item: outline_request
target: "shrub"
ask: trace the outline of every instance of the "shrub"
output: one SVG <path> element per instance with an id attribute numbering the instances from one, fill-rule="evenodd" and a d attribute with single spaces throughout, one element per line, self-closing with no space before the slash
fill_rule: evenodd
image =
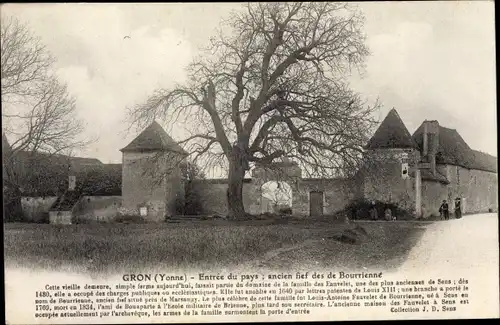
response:
<path id="1" fill-rule="evenodd" d="M 175 200 L 175 210 L 177 215 L 184 215 L 185 213 L 185 206 L 186 206 L 184 198 L 180 197 L 177 197 Z"/>
<path id="2" fill-rule="evenodd" d="M 352 219 L 357 219 L 361 220 L 366 219 L 370 219 L 370 210 L 372 207 L 372 201 L 364 199 L 358 199 L 350 202 L 346 207 L 346 208 L 338 213 L 336 214 L 346 214 Z M 397 219 L 413 219 L 413 215 L 411 211 L 402 208 L 395 203 L 391 202 L 386 202 L 375 200 L 375 206 L 378 215 L 378 219 L 384 219 L 384 214 L 386 209 L 390 208 L 393 216 L 396 216 Z"/>
<path id="3" fill-rule="evenodd" d="M 204 174 L 197 165 L 193 162 L 187 161 L 189 162 L 184 162 L 180 165 L 181 171 L 182 179 L 185 185 L 185 195 L 181 203 L 179 199 L 177 210 L 178 214 L 193 215 L 199 215 L 204 214 L 203 207 L 200 194 L 193 185 L 193 181 L 206 178 Z"/>
<path id="4" fill-rule="evenodd" d="M 284 207 L 279 209 L 279 213 L 282 214 L 291 215 L 292 213 L 292 208 L 290 207 Z"/>
<path id="5" fill-rule="evenodd" d="M 145 222 L 144 218 L 138 215 L 126 214 L 120 214 L 115 218 L 115 222 L 122 223 L 145 223 Z"/>
<path id="6" fill-rule="evenodd" d="M 199 193 L 194 187 L 190 181 L 186 185 L 186 191 L 183 209 L 185 215 L 200 215 L 204 213 L 203 208 L 202 202 L 201 201 L 201 197 Z"/>

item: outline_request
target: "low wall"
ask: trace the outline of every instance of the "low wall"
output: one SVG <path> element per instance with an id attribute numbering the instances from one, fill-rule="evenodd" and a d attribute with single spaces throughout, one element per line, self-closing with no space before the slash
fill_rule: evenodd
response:
<path id="1" fill-rule="evenodd" d="M 49 214 L 49 220 L 50 224 L 54 224 L 67 225 L 72 224 L 72 212 L 70 211 L 50 211 Z"/>
<path id="2" fill-rule="evenodd" d="M 448 192 L 447 185 L 439 182 L 433 181 L 422 181 L 422 191 L 421 189 L 422 197 L 422 215 L 425 219 L 431 216 L 440 216 L 439 208 L 443 200 L 448 200 Z M 448 202 L 451 210 L 453 204 L 450 202 Z"/>
<path id="3" fill-rule="evenodd" d="M 87 221 L 108 222 L 113 221 L 118 214 L 118 212 L 122 204 L 122 196 L 82 196 L 79 201 L 76 205 L 73 210 L 73 215 L 76 220 L 81 221 Z"/>
<path id="4" fill-rule="evenodd" d="M 48 197 L 21 197 L 21 205 L 23 214 L 26 220 L 36 222 L 44 221 L 43 220 L 47 215 L 52 204 L 57 200 L 57 196 L 52 196 Z"/>
<path id="5" fill-rule="evenodd" d="M 355 196 L 354 185 L 353 181 L 344 179 L 304 179 L 298 182 L 298 187 L 292 186 L 293 197 L 292 202 L 292 212 L 296 215 L 309 215 L 310 208 L 309 203 L 309 195 L 310 191 L 320 191 L 324 192 L 324 214 L 332 214 L 344 208 Z M 227 202 L 227 190 L 228 186 L 225 180 L 200 180 L 193 183 L 193 189 L 198 192 L 203 210 L 203 214 L 214 214 L 225 215 L 228 213 Z M 261 199 L 261 187 L 259 182 L 247 180 L 243 185 L 243 201 L 246 211 L 253 214 L 260 214 L 266 207 L 267 201 Z"/>
<path id="6" fill-rule="evenodd" d="M 346 205 L 355 198 L 354 182 L 352 180 L 344 179 L 302 179 L 299 184 L 298 194 L 294 196 L 293 209 L 295 214 L 306 215 L 310 215 L 310 191 L 316 191 L 323 192 L 323 214 L 330 215 L 335 213 L 345 208 Z"/>
<path id="7" fill-rule="evenodd" d="M 198 193 L 200 198 L 203 214 L 216 214 L 225 216 L 228 212 L 227 199 L 227 191 L 228 185 L 225 180 L 214 180 L 210 179 L 208 180 L 198 180 L 193 183 L 193 190 Z M 252 213 L 260 213 L 260 196 L 256 188 L 255 184 L 247 180 L 243 185 L 243 201 L 246 211 Z"/>

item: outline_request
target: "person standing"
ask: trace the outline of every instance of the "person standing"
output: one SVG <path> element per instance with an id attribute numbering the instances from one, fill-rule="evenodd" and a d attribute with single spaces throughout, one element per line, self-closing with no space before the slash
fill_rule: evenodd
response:
<path id="1" fill-rule="evenodd" d="M 372 201 L 370 212 L 371 219 L 375 221 L 376 220 L 378 220 L 378 213 L 376 208 L 376 204 L 375 201 Z"/>
<path id="2" fill-rule="evenodd" d="M 461 200 L 458 196 L 455 200 L 455 217 L 456 219 L 460 219 L 462 217 L 461 204 Z"/>
<path id="3" fill-rule="evenodd" d="M 439 211 L 441 214 L 442 218 L 444 217 L 445 220 L 449 220 L 449 208 L 448 204 L 446 200 L 443 200 L 443 201 L 440 207 Z"/>
<path id="4" fill-rule="evenodd" d="M 391 221 L 393 220 L 392 213 L 391 209 L 388 207 L 386 207 L 384 214 L 385 220 L 387 221 Z"/>

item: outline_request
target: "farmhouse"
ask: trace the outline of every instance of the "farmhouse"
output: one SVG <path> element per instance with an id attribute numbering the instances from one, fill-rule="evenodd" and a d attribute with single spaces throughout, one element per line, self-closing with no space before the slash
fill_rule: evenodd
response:
<path id="1" fill-rule="evenodd" d="M 463 211 L 467 213 L 497 211 L 497 161 L 496 157 L 471 149 L 457 131 L 441 126 L 438 121 L 424 121 L 412 136 L 394 108 L 389 113 L 365 147 L 365 162 L 353 177 L 345 178 L 321 179 L 302 177 L 302 172 L 297 163 L 290 161 L 275 162 L 272 168 L 256 167 L 251 171 L 251 178 L 245 179 L 243 187 L 244 205 L 249 213 L 260 213 L 266 211 L 269 202 L 262 196 L 263 185 L 271 181 L 286 181 L 290 186 L 292 193 L 292 214 L 310 216 L 332 214 L 345 208 L 348 203 L 359 198 L 394 203 L 406 209 L 414 210 L 416 216 L 426 217 L 437 213 L 441 200 L 451 202 L 458 197 L 462 199 Z M 54 176 L 34 175 L 22 195 L 22 207 L 25 218 L 35 221 L 48 217 L 52 223 L 71 223 L 76 221 L 112 221 L 123 215 L 142 215 L 147 221 L 158 222 L 177 213 L 176 206 L 185 199 L 184 186 L 179 165 L 188 154 L 170 137 L 158 123 L 153 122 L 128 145 L 122 149 L 122 164 L 103 164 L 98 159 L 77 158 L 60 156 L 48 159 L 47 168 Z M 192 187 L 198 192 L 204 214 L 227 214 L 227 181 L 223 179 L 203 179 L 193 181 Z M 22 156 L 23 164 L 31 159 L 26 156 Z M 8 145 L 4 136 L 4 148 Z"/>

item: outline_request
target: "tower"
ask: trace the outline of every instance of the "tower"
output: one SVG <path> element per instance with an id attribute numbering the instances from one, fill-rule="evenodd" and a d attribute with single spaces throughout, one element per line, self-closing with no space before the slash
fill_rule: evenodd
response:
<path id="1" fill-rule="evenodd" d="M 159 222 L 164 221 L 165 216 L 175 214 L 177 200 L 184 200 L 184 191 L 179 164 L 188 155 L 165 131 L 157 122 L 153 122 L 130 143 L 121 150 L 122 154 L 122 206 L 128 214 L 141 215 L 146 221 Z"/>
<path id="2" fill-rule="evenodd" d="M 411 177 L 415 172 L 415 167 L 419 157 L 419 153 L 416 149 L 416 145 L 409 132 L 395 109 L 392 109 L 388 114 L 367 144 L 365 148 L 365 162 L 363 171 L 364 181 L 364 197 L 370 200 L 377 200 L 407 205 L 407 208 L 413 208 L 415 197 L 415 177 Z"/>

